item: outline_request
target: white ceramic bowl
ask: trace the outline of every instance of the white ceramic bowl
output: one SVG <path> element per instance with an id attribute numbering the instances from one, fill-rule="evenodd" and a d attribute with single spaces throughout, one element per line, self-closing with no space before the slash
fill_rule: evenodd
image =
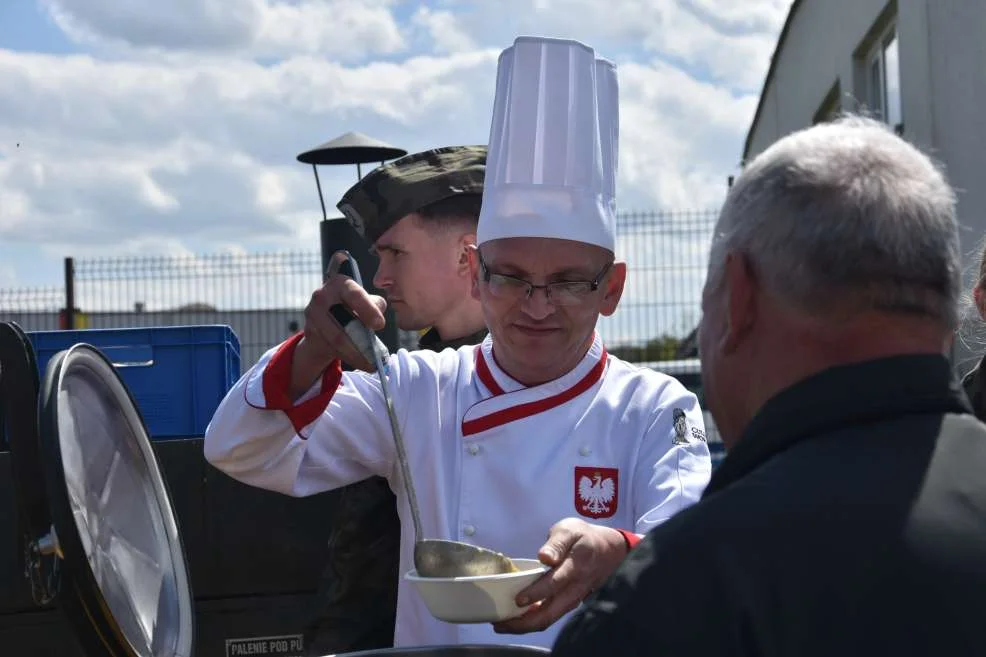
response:
<path id="1" fill-rule="evenodd" d="M 439 620 L 451 623 L 489 623 L 510 619 L 521 615 L 530 607 L 518 607 L 514 599 L 519 592 L 537 580 L 548 568 L 535 559 L 512 559 L 519 571 L 505 574 L 446 578 L 419 577 L 414 569 L 405 574 L 405 579 L 413 583 L 432 615 Z"/>

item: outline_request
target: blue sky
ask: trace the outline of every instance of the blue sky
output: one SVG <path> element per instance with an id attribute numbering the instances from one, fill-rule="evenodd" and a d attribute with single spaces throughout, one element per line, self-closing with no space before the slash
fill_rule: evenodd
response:
<path id="1" fill-rule="evenodd" d="M 18 51 L 33 51 L 60 54 L 82 52 L 53 22 L 37 3 L 30 0 L 9 0 L 0 5 L 0 48 Z"/>
<path id="2" fill-rule="evenodd" d="M 619 209 L 712 209 L 721 201 L 727 177 L 735 172 L 743 140 L 789 0 L 620 0 L 619 4 L 582 0 L 433 0 L 171 0 L 7 0 L 0 4 L 0 197 L 0 288 L 61 284 L 63 257 L 317 249 L 318 200 L 309 168 L 294 161 L 298 152 L 354 129 L 413 151 L 456 143 L 486 143 L 497 56 L 519 33 L 577 38 L 618 63 L 621 104 Z M 353 182 L 356 172 L 347 168 L 320 168 L 327 207 Z"/>

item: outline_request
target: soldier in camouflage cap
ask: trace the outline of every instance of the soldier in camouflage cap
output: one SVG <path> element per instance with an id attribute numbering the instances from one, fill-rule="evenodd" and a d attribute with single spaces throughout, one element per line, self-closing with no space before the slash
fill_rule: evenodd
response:
<path id="1" fill-rule="evenodd" d="M 456 146 L 435 149 L 409 155 L 375 169 L 345 193 L 337 206 L 354 228 L 370 243 L 374 243 L 390 228 L 402 219 L 434 203 L 456 197 L 470 197 L 475 200 L 481 197 L 484 182 L 487 146 Z"/>
<path id="2" fill-rule="evenodd" d="M 487 333 L 479 301 L 472 299 L 468 247 L 474 245 L 485 174 L 487 146 L 455 146 L 411 154 L 373 170 L 344 194 L 337 207 L 377 254 L 380 262 L 372 283 L 384 291 L 401 329 L 415 331 L 428 330 L 419 340 L 419 347 L 436 351 L 481 342 Z M 330 549 L 329 564 L 320 592 L 318 610 L 306 634 L 306 650 L 309 656 L 390 647 L 393 643 L 398 577 L 400 530 L 395 497 L 385 479 L 376 477 L 350 485 L 340 492 Z"/>
<path id="3" fill-rule="evenodd" d="M 432 348 L 456 347 L 482 340 L 475 335 L 486 330 L 478 301 L 472 298 L 468 247 L 474 243 L 482 196 L 487 150 L 485 146 L 456 146 L 435 149 L 406 156 L 376 169 L 345 193 L 337 206 L 354 228 L 371 244 L 380 261 L 373 284 L 384 291 L 401 329 L 415 331 L 430 329 L 422 339 L 421 347 Z"/>

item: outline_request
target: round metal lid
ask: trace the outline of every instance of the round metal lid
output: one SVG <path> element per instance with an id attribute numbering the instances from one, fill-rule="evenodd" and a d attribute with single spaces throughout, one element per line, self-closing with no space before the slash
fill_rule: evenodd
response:
<path id="1" fill-rule="evenodd" d="M 52 540 L 63 563 L 61 599 L 82 643 L 103 653 L 133 657 L 189 657 L 192 652 L 194 628 L 189 578 L 174 511 L 145 427 L 131 395 L 110 362 L 93 346 L 78 344 L 55 355 L 49 363 L 40 390 L 39 422 L 40 454 L 53 528 Z"/>

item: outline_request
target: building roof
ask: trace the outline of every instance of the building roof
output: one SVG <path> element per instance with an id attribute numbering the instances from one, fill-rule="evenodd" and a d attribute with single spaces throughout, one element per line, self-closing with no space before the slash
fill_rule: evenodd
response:
<path id="1" fill-rule="evenodd" d="M 768 88 L 771 83 L 779 56 L 785 44 L 789 29 L 797 10 L 802 4 L 804 0 L 793 0 L 782 28 L 772 55 L 753 119 L 748 130 L 744 144 L 742 158 L 744 162 L 748 156 L 754 132 L 758 124 Z"/>

